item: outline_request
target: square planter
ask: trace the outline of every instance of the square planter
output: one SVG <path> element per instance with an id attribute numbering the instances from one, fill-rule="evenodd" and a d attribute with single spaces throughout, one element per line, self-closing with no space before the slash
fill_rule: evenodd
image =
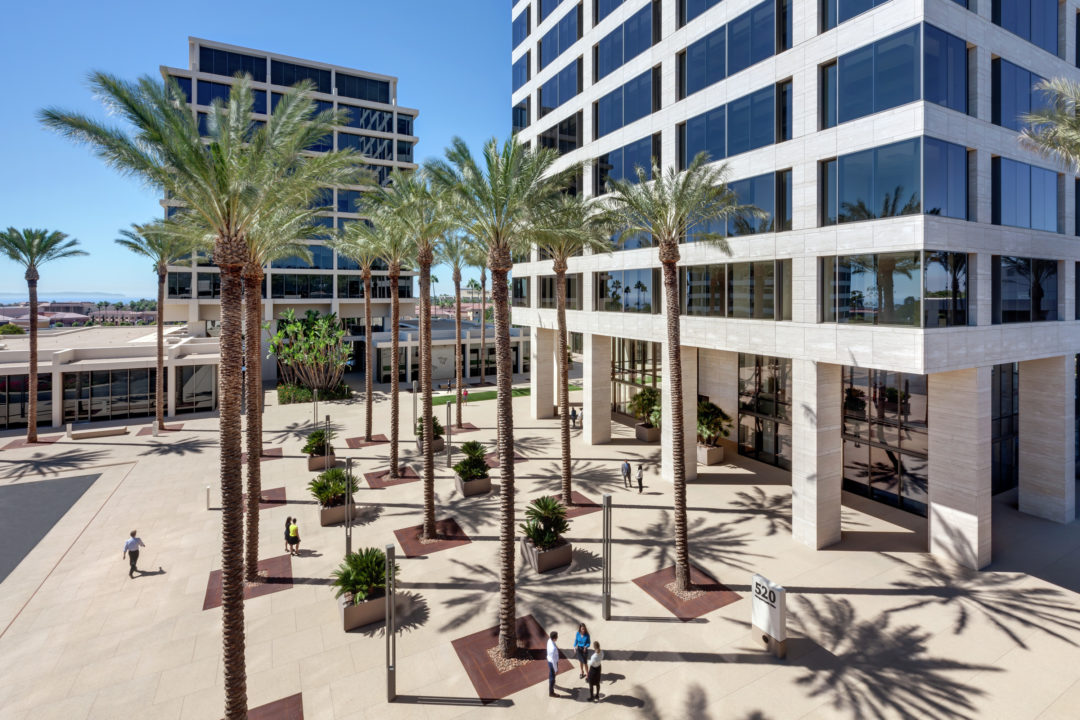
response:
<path id="1" fill-rule="evenodd" d="M 538 550 L 530 539 L 522 537 L 521 542 L 521 555 L 526 559 L 536 572 L 541 573 L 554 569 L 570 565 L 572 561 L 572 545 L 564 539 L 555 547 L 545 550 Z"/>
<path id="2" fill-rule="evenodd" d="M 386 604 L 385 594 L 381 594 L 377 597 L 371 598 L 358 604 L 353 604 L 344 596 L 338 599 L 340 612 L 342 617 L 344 631 L 348 631 L 362 627 L 385 620 Z"/>
<path id="3" fill-rule="evenodd" d="M 324 470 L 335 466 L 336 462 L 336 456 L 332 453 L 329 455 L 309 455 L 308 460 L 308 471 Z"/>
<path id="4" fill-rule="evenodd" d="M 635 425 L 635 434 L 638 441 L 651 443 L 660 441 L 661 436 L 661 429 L 658 427 L 648 427 L 643 424 L 639 423 Z"/>
<path id="5" fill-rule="evenodd" d="M 346 522 L 346 516 L 347 504 L 335 506 L 327 508 L 320 508 L 320 526 L 325 527 Z M 352 516 L 355 520 L 358 514 L 358 507 L 354 502 L 353 507 Z"/>
<path id="6" fill-rule="evenodd" d="M 723 446 L 710 446 L 698 444 L 696 447 L 697 459 L 698 464 L 705 465 L 716 465 L 723 461 L 724 457 L 724 450 Z"/>
<path id="7" fill-rule="evenodd" d="M 433 452 L 437 453 L 445 450 L 445 439 L 442 437 L 437 437 L 433 444 Z M 422 453 L 424 452 L 423 441 L 419 438 L 416 440 L 418 451 Z"/>
<path id="8" fill-rule="evenodd" d="M 455 480 L 458 491 L 466 497 L 484 494 L 491 492 L 491 477 L 482 478 L 466 481 L 463 480 L 455 473 Z"/>

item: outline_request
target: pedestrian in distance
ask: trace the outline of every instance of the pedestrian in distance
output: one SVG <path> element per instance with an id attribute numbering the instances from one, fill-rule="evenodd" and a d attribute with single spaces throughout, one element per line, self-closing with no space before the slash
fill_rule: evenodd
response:
<path id="1" fill-rule="evenodd" d="M 576 408 L 572 408 L 570 415 L 571 422 L 572 426 L 576 428 L 577 424 L 578 417 L 578 413 Z"/>
<path id="2" fill-rule="evenodd" d="M 292 523 L 293 518 L 290 516 L 285 519 L 284 533 L 284 537 L 285 545 L 286 552 L 291 554 L 292 550 L 290 540 L 290 527 Z"/>
<path id="3" fill-rule="evenodd" d="M 546 656 L 549 672 L 549 697 L 556 697 L 555 690 L 555 680 L 560 654 L 556 644 L 558 636 L 557 631 L 551 631 L 546 648 Z"/>
<path id="4" fill-rule="evenodd" d="M 624 460 L 621 466 L 621 472 L 624 482 L 624 487 L 628 489 L 631 488 L 631 466 L 628 460 Z"/>
<path id="5" fill-rule="evenodd" d="M 601 667 L 603 656 L 599 641 L 593 642 L 593 650 L 588 661 L 588 682 L 590 694 L 590 701 L 599 702 L 600 698 Z"/>
<path id="6" fill-rule="evenodd" d="M 467 407 L 468 401 L 468 390 L 463 388 L 462 404 Z"/>
<path id="7" fill-rule="evenodd" d="M 579 662 L 580 673 L 579 678 L 586 678 L 586 673 L 587 657 L 591 639 L 585 623 L 580 623 L 575 639 L 574 646 L 576 656 Z"/>
<path id="8" fill-rule="evenodd" d="M 292 518 L 291 524 L 289 525 L 288 532 L 288 540 L 291 555 L 299 555 L 300 538 L 298 526 L 298 518 Z"/>
<path id="9" fill-rule="evenodd" d="M 638 487 L 638 491 L 640 495 L 643 488 L 643 481 L 644 469 L 643 463 L 639 463 L 636 476 Z"/>
<path id="10" fill-rule="evenodd" d="M 137 569 L 137 562 L 139 555 L 139 547 L 146 547 L 142 540 L 137 537 L 137 531 L 133 529 L 130 533 L 130 538 L 125 541 L 122 559 L 126 556 L 129 560 L 129 578 L 133 578 L 135 572 L 143 573 Z"/>

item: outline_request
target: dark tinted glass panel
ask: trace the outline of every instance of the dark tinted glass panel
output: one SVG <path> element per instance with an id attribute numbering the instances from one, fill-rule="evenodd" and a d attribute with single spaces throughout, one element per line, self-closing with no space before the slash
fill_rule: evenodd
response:
<path id="1" fill-rule="evenodd" d="M 1057 173 L 1041 168 L 1031 167 L 1031 221 L 1030 228 L 1052 232 L 1057 232 Z"/>
<path id="2" fill-rule="evenodd" d="M 875 43 L 874 98 L 874 112 L 878 112 L 916 100 L 919 96 L 920 88 L 919 67 L 920 48 L 919 33 L 920 28 L 916 26 Z"/>
<path id="3" fill-rule="evenodd" d="M 1019 36 L 1056 55 L 1058 50 L 1058 24 L 1057 20 L 1058 0 L 993 0 L 992 9 L 992 18 L 994 23 Z"/>
<path id="4" fill-rule="evenodd" d="M 623 49 L 624 55 L 623 62 L 628 61 L 651 47 L 653 38 L 652 19 L 652 3 L 647 3 L 644 7 L 628 19 L 624 25 L 624 34 Z"/>
<path id="5" fill-rule="evenodd" d="M 538 24 L 543 22 L 562 2 L 564 0 L 539 0 L 538 9 Z"/>
<path id="6" fill-rule="evenodd" d="M 726 106 L 721 106 L 688 120 L 685 127 L 685 147 L 684 168 L 700 152 L 706 152 L 712 162 L 726 157 Z"/>
<path id="7" fill-rule="evenodd" d="M 512 65 L 512 90 L 515 91 L 524 85 L 530 78 L 530 55 L 528 52 Z"/>
<path id="8" fill-rule="evenodd" d="M 1029 322 L 1032 318 L 1032 267 L 1030 258 L 1005 256 L 993 258 L 998 266 L 994 274 L 999 277 L 995 288 L 997 297 L 994 304 L 1000 306 L 1000 323 Z"/>
<path id="9" fill-rule="evenodd" d="M 398 134 L 409 135 L 413 135 L 414 119 L 411 115 L 397 115 L 397 130 Z"/>
<path id="10" fill-rule="evenodd" d="M 318 92 L 331 94 L 331 74 L 329 70 L 314 68 L 275 60 L 271 60 L 271 83 L 284 86 L 292 86 L 304 80 L 311 80 Z"/>
<path id="11" fill-rule="evenodd" d="M 836 159 L 822 162 L 820 166 L 820 216 L 819 220 L 822 226 L 836 225 L 838 218 L 838 164 Z"/>
<path id="12" fill-rule="evenodd" d="M 967 219 L 967 149 L 961 146 L 927 137 L 924 141 L 924 209 L 926 213 L 961 219 Z"/>
<path id="13" fill-rule="evenodd" d="M 1058 261 L 1041 259 L 1031 259 L 1031 289 L 1032 321 L 1045 321 L 1058 319 Z"/>
<path id="14" fill-rule="evenodd" d="M 924 99 L 961 112 L 967 113 L 967 50 L 965 41 L 930 25 L 924 25 Z"/>
<path id="15" fill-rule="evenodd" d="M 389 133 L 394 131 L 392 112 L 363 107 L 339 104 L 339 108 L 349 112 L 348 126 L 360 129 Z M 409 131 L 403 134 L 411 134 L 411 119 L 407 116 L 399 116 L 399 126 L 402 125 L 401 121 L 406 120 L 405 129 Z"/>
<path id="16" fill-rule="evenodd" d="M 595 7 L 595 23 L 599 23 L 601 21 L 624 2 L 624 0 L 596 0 Z"/>
<path id="17" fill-rule="evenodd" d="M 199 105 L 204 105 L 209 106 L 216 100 L 220 100 L 224 103 L 228 102 L 231 89 L 231 85 L 204 80 L 197 81 L 197 101 Z"/>
<path id="18" fill-rule="evenodd" d="M 354 190 L 347 190 L 339 189 L 337 192 L 337 208 L 338 212 L 353 213 L 357 212 L 357 203 L 361 195 L 360 191 Z"/>
<path id="19" fill-rule="evenodd" d="M 192 81 L 190 78 L 170 76 L 177 84 L 184 96 L 187 102 L 190 103 L 192 99 Z"/>
<path id="20" fill-rule="evenodd" d="M 680 23 L 684 24 L 696 18 L 710 8 L 718 4 L 722 0 L 679 0 L 680 4 Z"/>
<path id="21" fill-rule="evenodd" d="M 879 217 L 885 217 L 918 213 L 920 209 L 920 175 L 921 159 L 919 138 L 880 147 L 875 150 L 874 194 L 876 199 L 875 204 L 879 211 Z"/>
<path id="22" fill-rule="evenodd" d="M 512 128 L 515 133 L 527 127 L 530 123 L 530 107 L 529 98 L 516 105 L 512 109 Z"/>
<path id="23" fill-rule="evenodd" d="M 727 154 L 731 156 L 770 144 L 774 141 L 774 88 L 771 86 L 731 102 L 727 107 L 728 123 Z"/>
<path id="24" fill-rule="evenodd" d="M 213 74 L 234 77 L 239 73 L 249 74 L 255 82 L 266 82 L 266 58 L 212 48 L 200 47 L 199 64 L 200 71 Z"/>
<path id="25" fill-rule="evenodd" d="M 530 22 L 529 9 L 527 6 L 524 11 L 515 18 L 512 23 L 512 48 L 516 48 L 528 35 L 530 31 Z"/>
<path id="26" fill-rule="evenodd" d="M 870 114 L 874 111 L 873 88 L 873 45 L 869 45 L 841 56 L 837 62 L 838 122 L 844 122 Z"/>
<path id="27" fill-rule="evenodd" d="M 776 100 L 777 104 L 776 115 L 777 124 L 776 135 L 778 142 L 792 139 L 793 123 L 793 112 L 792 81 L 788 80 L 777 85 Z"/>
<path id="28" fill-rule="evenodd" d="M 620 25 L 598 42 L 595 56 L 596 62 L 595 75 L 597 79 L 601 79 L 623 64 L 623 43 L 624 27 Z"/>
<path id="29" fill-rule="evenodd" d="M 390 87 L 389 82 L 375 79 L 349 75 L 338 71 L 335 76 L 338 95 L 374 102 L 385 103 L 390 103 L 389 91 Z"/>
<path id="30" fill-rule="evenodd" d="M 742 217 L 730 219 L 728 226 L 728 234 L 733 236 L 769 232 L 773 230 L 775 179 L 773 172 L 755 177 L 730 183 L 730 187 L 737 197 L 740 204 L 752 206 L 766 213 L 765 217 Z"/>
<path id="31" fill-rule="evenodd" d="M 877 216 L 872 204 L 871 196 L 873 185 L 874 151 L 867 150 L 840 157 L 837 161 L 838 187 L 838 221 L 842 223 L 870 219 Z"/>
<path id="32" fill-rule="evenodd" d="M 925 255 L 923 298 L 924 328 L 967 325 L 968 280 L 967 273 L 967 255 L 962 253 L 938 252 L 928 251 Z"/>
<path id="33" fill-rule="evenodd" d="M 546 147 L 558 150 L 561 155 L 581 147 L 582 141 L 581 113 L 579 112 L 538 135 L 537 142 L 540 147 Z"/>

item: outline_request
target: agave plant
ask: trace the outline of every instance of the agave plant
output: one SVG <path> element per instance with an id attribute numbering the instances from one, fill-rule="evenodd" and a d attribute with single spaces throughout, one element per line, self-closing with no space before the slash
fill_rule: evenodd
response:
<path id="1" fill-rule="evenodd" d="M 308 488 L 315 499 L 319 502 L 321 507 L 328 508 L 344 505 L 350 493 L 356 494 L 357 490 L 357 484 L 355 476 L 343 469 L 334 467 L 321 473 L 308 483 Z"/>
<path id="2" fill-rule="evenodd" d="M 347 555 L 344 560 L 333 573 L 332 587 L 336 588 L 335 597 L 339 598 L 344 595 L 354 604 L 358 604 L 368 599 L 382 595 L 386 585 L 386 557 L 383 550 L 369 547 Z M 394 572 L 396 578 L 401 571 L 395 563 Z"/>
<path id="3" fill-rule="evenodd" d="M 566 507 L 556 497 L 541 497 L 534 500 L 525 510 L 526 521 L 520 525 L 523 534 L 540 550 L 547 550 L 560 543 L 562 535 L 568 531 L 569 523 L 566 517 Z"/>

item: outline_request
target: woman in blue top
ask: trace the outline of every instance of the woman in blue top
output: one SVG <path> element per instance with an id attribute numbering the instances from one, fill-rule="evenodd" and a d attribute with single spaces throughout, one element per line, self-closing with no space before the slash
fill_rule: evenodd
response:
<path id="1" fill-rule="evenodd" d="M 576 635 L 574 645 L 576 656 L 579 661 L 580 669 L 580 678 L 586 678 L 587 654 L 591 643 L 591 639 L 585 624 L 581 622 Z"/>

